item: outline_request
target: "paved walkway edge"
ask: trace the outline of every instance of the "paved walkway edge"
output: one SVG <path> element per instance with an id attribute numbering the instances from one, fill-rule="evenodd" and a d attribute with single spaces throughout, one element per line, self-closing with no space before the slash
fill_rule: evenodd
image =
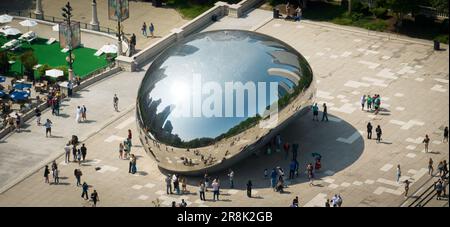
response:
<path id="1" fill-rule="evenodd" d="M 303 21 L 299 23 L 304 23 L 312 25 L 314 25 L 331 29 L 337 29 L 349 32 L 358 33 L 369 36 L 376 36 L 390 40 L 396 40 L 425 45 L 430 46 L 434 46 L 433 42 L 434 41 L 415 38 L 410 37 L 395 33 L 378 32 L 356 27 L 349 26 L 337 25 L 327 22 L 316 22 L 308 20 L 301 20 Z M 443 44 L 443 45 L 448 46 L 448 45 Z"/>

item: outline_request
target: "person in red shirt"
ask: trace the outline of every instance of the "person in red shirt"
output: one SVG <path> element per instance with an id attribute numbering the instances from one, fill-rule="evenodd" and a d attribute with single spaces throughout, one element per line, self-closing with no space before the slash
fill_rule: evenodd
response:
<path id="1" fill-rule="evenodd" d="M 321 166 L 321 162 L 320 159 L 316 159 L 315 166 L 315 171 L 316 171 L 320 170 Z"/>

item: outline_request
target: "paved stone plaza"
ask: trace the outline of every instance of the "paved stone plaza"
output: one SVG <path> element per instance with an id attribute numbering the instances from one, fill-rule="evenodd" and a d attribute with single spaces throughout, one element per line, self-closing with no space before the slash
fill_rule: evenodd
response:
<path id="1" fill-rule="evenodd" d="M 299 196 L 300 206 L 324 206 L 325 199 L 339 193 L 343 199 L 343 206 L 400 206 L 405 203 L 402 184 L 396 183 L 396 165 L 400 163 L 403 174 L 401 180 L 412 180 L 411 195 L 431 178 L 427 173 L 427 164 L 430 156 L 436 164 L 442 160 L 448 160 L 448 143 L 442 143 L 443 128 L 448 125 L 449 73 L 448 63 L 449 59 L 448 46 L 442 46 L 446 50 L 436 51 L 425 41 L 390 39 L 359 30 L 306 21 L 298 23 L 270 19 L 271 12 L 256 10 L 241 19 L 224 18 L 205 30 L 235 27 L 250 29 L 275 37 L 291 45 L 307 58 L 315 74 L 317 85 L 317 102 L 321 105 L 325 101 L 329 107 L 330 122 L 313 122 L 310 115 L 300 118 L 282 131 L 282 140 L 292 143 L 296 142 L 300 144 L 299 166 L 304 170 L 307 163 L 313 162 L 312 153 L 320 153 L 322 157 L 322 170 L 316 175 L 315 186 L 310 186 L 303 170 L 299 177 L 288 182 L 289 186 L 284 194 L 273 192 L 268 179 L 263 179 L 263 170 L 281 166 L 288 173 L 290 161 L 281 153 L 267 155 L 262 152 L 234 166 L 236 188 L 230 190 L 226 173 L 220 173 L 221 187 L 221 200 L 213 203 L 211 192 L 206 193 L 207 202 L 200 201 L 197 194 L 199 178 L 188 178 L 188 189 L 190 193 L 182 196 L 166 195 L 164 177 L 154 161 L 145 154 L 137 138 L 134 103 L 137 90 L 143 71 L 136 73 L 123 73 L 104 80 L 86 89 L 65 105 L 63 112 L 65 117 L 51 117 L 55 122 L 55 134 L 63 138 L 46 139 L 43 130 L 30 121 L 26 132 L 12 134 L 0 142 L 0 187 L 5 187 L 22 174 L 37 169 L 50 160 L 49 156 L 63 153 L 64 144 L 72 134 L 78 134 L 88 147 L 87 162 L 80 167 L 83 172 L 82 179 L 98 191 L 100 199 L 99 206 L 153 206 L 152 201 L 159 199 L 162 206 L 168 206 L 174 201 L 186 200 L 189 206 L 289 206 L 295 196 Z M 64 157 L 58 158 L 61 181 L 59 185 L 44 184 L 42 168 L 0 195 L 0 206 L 88 206 L 87 202 L 80 198 L 81 188 L 76 186 L 73 171 L 79 165 L 74 163 L 64 164 Z M 126 138 L 128 127 L 134 131 L 132 153 L 136 154 L 138 172 L 135 176 L 128 173 L 128 161 L 118 159 L 118 144 Z M 361 110 L 359 98 L 364 94 L 380 94 L 383 110 L 377 115 Z M 368 121 L 383 128 L 383 141 L 378 144 L 373 140 L 366 140 L 366 125 Z M 75 108 L 77 104 L 87 104 L 90 123 L 76 125 L 74 118 Z M 117 92 L 121 98 L 120 104 L 122 111 L 116 114 L 112 108 L 112 95 Z M 246 198 L 245 185 L 250 178 L 254 184 L 253 198 Z M 426 133 L 431 137 L 430 153 L 425 153 L 422 141 Z M 437 206 L 449 205 L 444 202 L 433 204 Z M 45 112 L 43 119 L 52 114 Z M 102 167 L 97 172 L 94 167 Z"/>
<path id="2" fill-rule="evenodd" d="M 129 1 L 130 17 L 122 23 L 124 32 L 129 38 L 134 32 L 137 37 L 136 49 L 140 50 L 155 42 L 169 33 L 174 28 L 180 27 L 187 22 L 176 10 L 168 8 L 161 8 L 153 7 L 151 2 L 143 2 Z M 91 6 L 92 0 L 78 0 L 70 2 L 73 9 L 73 19 L 77 21 L 89 24 L 91 22 L 92 16 Z M 42 0 L 42 7 L 46 18 L 56 17 L 61 19 L 61 9 L 68 1 L 54 0 Z M 108 15 L 107 0 L 98 0 L 97 5 L 98 19 L 100 23 L 100 26 L 112 29 L 117 30 L 117 22 L 108 19 Z M 30 10 L 34 11 L 35 7 L 34 1 L 28 0 L 20 0 L 10 4 L 0 4 L 0 8 L 14 11 L 21 10 Z M 155 38 L 146 38 L 141 35 L 141 28 L 144 21 L 148 25 L 153 22 L 155 29 Z"/>

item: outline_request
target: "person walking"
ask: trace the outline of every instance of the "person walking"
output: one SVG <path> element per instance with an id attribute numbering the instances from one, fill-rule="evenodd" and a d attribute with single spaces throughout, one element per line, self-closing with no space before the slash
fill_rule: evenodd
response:
<path id="1" fill-rule="evenodd" d="M 116 112 L 118 112 L 119 111 L 118 107 L 119 97 L 118 99 L 117 94 L 114 94 L 113 101 L 113 106 Z"/>
<path id="2" fill-rule="evenodd" d="M 360 101 L 361 105 L 361 110 L 364 111 L 364 107 L 366 102 L 366 95 L 365 94 L 361 97 Z"/>
<path id="3" fill-rule="evenodd" d="M 132 134 L 131 129 L 128 129 L 128 132 L 127 139 L 129 142 L 129 146 L 132 146 Z"/>
<path id="4" fill-rule="evenodd" d="M 381 140 L 382 132 L 380 125 L 378 125 L 376 129 L 377 140 L 376 138 L 377 143 L 381 142 L 382 138 Z"/>
<path id="5" fill-rule="evenodd" d="M 205 196 L 205 185 L 202 180 L 201 182 L 200 180 L 199 188 L 199 192 L 200 200 L 205 201 L 206 201 Z"/>
<path id="6" fill-rule="evenodd" d="M 82 120 L 85 121 L 88 119 L 86 117 L 87 109 L 84 104 L 81 108 L 81 112 Z"/>
<path id="7" fill-rule="evenodd" d="M 172 188 L 171 179 L 172 179 L 170 174 L 169 173 L 165 179 L 166 187 L 166 193 L 168 194 L 172 194 Z"/>
<path id="8" fill-rule="evenodd" d="M 449 139 L 449 130 L 447 126 L 444 128 L 443 142 L 444 142 L 448 143 Z"/>
<path id="9" fill-rule="evenodd" d="M 135 160 L 134 154 L 131 154 L 129 165 L 129 173 L 135 174 L 133 172 L 133 168 Z"/>
<path id="10" fill-rule="evenodd" d="M 442 167 L 443 171 L 443 175 L 446 175 L 448 172 L 448 165 L 446 160 L 444 160 L 443 163 L 443 169 Z"/>
<path id="11" fill-rule="evenodd" d="M 81 107 L 79 106 L 77 106 L 76 113 L 76 122 L 79 123 L 81 122 Z"/>
<path id="12" fill-rule="evenodd" d="M 91 207 L 96 207 L 98 200 L 99 202 L 99 197 L 97 192 L 95 189 L 91 195 L 91 199 L 93 203 L 93 206 Z"/>
<path id="13" fill-rule="evenodd" d="M 398 163 L 397 168 L 396 172 L 398 172 L 396 174 L 397 178 L 396 179 L 397 183 L 400 183 L 401 173 L 400 163 L 399 165 Z"/>
<path id="14" fill-rule="evenodd" d="M 65 154 L 65 163 L 69 163 L 70 161 L 70 154 L 71 148 L 69 143 L 67 143 L 64 148 Z"/>
<path id="15" fill-rule="evenodd" d="M 119 158 L 122 159 L 123 159 L 123 156 L 124 146 L 122 142 L 120 142 L 119 145 Z"/>
<path id="16" fill-rule="evenodd" d="M 81 182 L 82 171 L 79 169 L 75 169 L 74 171 L 74 175 L 77 181 L 77 187 L 81 185 L 82 185 Z"/>
<path id="17" fill-rule="evenodd" d="M 79 167 L 81 164 L 82 157 L 81 150 L 81 149 L 78 149 L 76 153 L 76 158 L 77 156 L 76 160 L 78 161 Z"/>
<path id="18" fill-rule="evenodd" d="M 52 171 L 54 182 L 54 184 L 59 184 L 59 171 L 57 168 Z"/>
<path id="19" fill-rule="evenodd" d="M 436 198 L 437 200 L 441 200 L 442 198 L 443 185 L 441 179 L 439 179 L 435 184 L 436 196 L 437 194 Z"/>
<path id="20" fill-rule="evenodd" d="M 327 107 L 326 103 L 323 103 L 323 109 L 322 113 L 323 113 L 321 122 L 322 120 L 323 122 L 326 118 L 327 123 L 328 121 Z"/>
<path id="21" fill-rule="evenodd" d="M 331 199 L 331 204 L 333 207 L 337 207 L 338 205 L 338 197 L 336 193 Z"/>
<path id="22" fill-rule="evenodd" d="M 44 175 L 45 183 L 49 183 L 50 184 L 49 180 L 49 176 L 50 172 L 47 164 L 44 169 Z"/>
<path id="23" fill-rule="evenodd" d="M 55 184 L 58 184 L 59 183 L 58 168 L 58 167 L 55 160 L 52 163 L 51 167 L 52 169 L 52 174 L 54 181 Z"/>
<path id="24" fill-rule="evenodd" d="M 295 207 L 299 207 L 299 199 L 297 195 L 293 200 L 293 206 Z"/>
<path id="25" fill-rule="evenodd" d="M 293 160 L 290 162 L 289 169 L 289 179 L 294 179 L 295 174 L 296 166 L 295 160 Z"/>
<path id="26" fill-rule="evenodd" d="M 82 185 L 82 193 L 81 197 L 83 198 L 84 196 L 85 200 L 86 200 L 90 199 L 88 197 L 88 189 L 89 187 L 87 183 L 85 181 Z"/>
<path id="27" fill-rule="evenodd" d="M 424 140 L 421 142 L 424 143 L 425 147 L 425 152 L 428 153 L 428 151 L 430 139 L 426 133 Z"/>
<path id="28" fill-rule="evenodd" d="M 278 175 L 275 168 L 274 167 L 271 173 L 271 186 L 275 192 L 276 182 L 277 184 L 277 179 Z"/>
<path id="29" fill-rule="evenodd" d="M 152 38 L 154 38 L 154 32 L 155 28 L 152 22 L 149 27 L 149 30 Z"/>
<path id="30" fill-rule="evenodd" d="M 432 176 L 433 174 L 434 169 L 433 166 L 433 162 L 432 158 L 430 158 L 428 164 L 428 174 Z"/>
<path id="31" fill-rule="evenodd" d="M 179 205 L 179 207 L 187 207 L 187 204 L 185 200 L 183 198 L 181 202 Z"/>
<path id="32" fill-rule="evenodd" d="M 296 10 L 296 16 L 295 21 L 296 21 L 300 22 L 302 18 L 302 10 L 300 6 L 298 6 Z"/>
<path id="33" fill-rule="evenodd" d="M 314 186 L 313 181 L 314 180 L 313 169 L 312 163 L 310 163 L 308 164 L 306 169 L 309 181 L 309 185 L 312 186 Z"/>
<path id="34" fill-rule="evenodd" d="M 21 118 L 17 112 L 15 115 L 16 130 L 18 132 L 20 132 L 21 120 Z"/>
<path id="35" fill-rule="evenodd" d="M 52 124 L 53 124 L 48 118 L 44 124 L 44 126 L 46 130 L 46 136 L 47 138 L 49 133 L 51 138 L 52 135 L 51 132 Z"/>
<path id="36" fill-rule="evenodd" d="M 247 184 L 247 195 L 250 199 L 252 196 L 251 194 L 252 190 L 252 183 L 250 179 Z"/>
<path id="37" fill-rule="evenodd" d="M 219 189 L 220 185 L 218 179 L 215 179 L 212 184 L 213 192 L 213 200 L 216 201 L 216 197 L 218 201 L 219 199 Z"/>
<path id="38" fill-rule="evenodd" d="M 76 162 L 77 160 L 77 150 L 78 150 L 75 144 L 72 145 L 72 149 L 73 161 Z"/>
<path id="39" fill-rule="evenodd" d="M 315 120 L 319 121 L 318 118 L 318 112 L 319 110 L 318 105 L 319 104 L 315 103 L 312 108 L 313 112 L 313 121 Z"/>
<path id="40" fill-rule="evenodd" d="M 441 161 L 440 161 L 437 168 L 438 168 L 439 176 L 442 177 L 444 172 L 444 163 Z"/>
<path id="41" fill-rule="evenodd" d="M 372 99 L 370 95 L 367 95 L 366 102 L 367 100 L 367 111 L 370 111 L 372 108 Z"/>
<path id="42" fill-rule="evenodd" d="M 35 110 L 36 122 L 37 122 L 37 126 L 40 126 L 41 124 L 41 113 L 38 107 L 37 106 Z"/>
<path id="43" fill-rule="evenodd" d="M 142 35 L 146 37 L 147 39 L 147 26 L 145 22 L 144 22 L 141 29 L 142 33 Z"/>
<path id="44" fill-rule="evenodd" d="M 234 171 L 230 169 L 229 172 L 228 176 L 229 178 L 230 184 L 230 188 L 234 188 Z"/>
<path id="45" fill-rule="evenodd" d="M 181 193 L 179 185 L 180 181 L 179 183 L 179 179 L 178 175 L 175 175 L 174 173 L 173 184 L 174 190 L 175 190 L 177 195 L 180 195 Z"/>
<path id="46" fill-rule="evenodd" d="M 406 199 L 408 196 L 408 194 L 410 182 L 409 180 L 405 180 L 404 182 L 405 186 L 404 185 L 405 192 L 404 195 Z"/>
<path id="47" fill-rule="evenodd" d="M 80 147 L 82 157 L 82 161 L 84 162 L 87 154 L 87 149 L 84 143 L 83 142 L 81 149 Z"/>
<path id="48" fill-rule="evenodd" d="M 372 129 L 373 127 L 370 122 L 368 122 L 367 127 L 367 139 L 371 139 L 372 137 Z"/>
<path id="49" fill-rule="evenodd" d="M 338 194 L 336 203 L 338 207 L 341 207 L 343 203 L 343 200 L 341 196 L 339 195 L 341 194 Z"/>

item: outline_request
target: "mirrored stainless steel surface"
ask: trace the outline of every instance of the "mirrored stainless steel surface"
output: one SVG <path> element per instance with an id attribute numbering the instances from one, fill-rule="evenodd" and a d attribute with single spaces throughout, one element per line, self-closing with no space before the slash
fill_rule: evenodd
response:
<path id="1" fill-rule="evenodd" d="M 242 151 L 247 150 L 262 142 L 262 137 L 268 137 L 290 118 L 298 114 L 311 103 L 314 95 L 313 74 L 310 66 L 302 55 L 288 45 L 274 38 L 254 32 L 233 30 L 221 30 L 195 34 L 168 48 L 156 58 L 147 71 L 138 92 L 137 105 L 137 114 L 138 124 L 141 131 L 141 139 L 147 152 L 153 156 L 161 167 L 174 171 L 187 172 L 211 167 L 235 156 Z M 272 129 L 261 128 L 260 124 L 269 113 L 267 106 L 278 106 L 278 121 Z M 241 92 L 233 91 L 227 99 L 227 84 L 241 84 L 248 89 L 253 83 L 256 90 L 254 94 L 248 91 Z M 270 85 L 277 84 L 275 92 L 270 92 Z M 230 112 L 230 101 L 233 108 Z M 217 91 L 221 91 L 218 96 Z"/>

